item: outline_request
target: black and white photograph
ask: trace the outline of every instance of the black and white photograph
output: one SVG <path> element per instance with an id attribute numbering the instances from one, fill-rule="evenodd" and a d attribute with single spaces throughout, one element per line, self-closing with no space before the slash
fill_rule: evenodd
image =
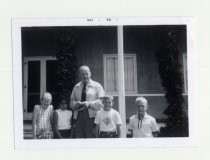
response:
<path id="1" fill-rule="evenodd" d="M 196 122 L 194 100 L 194 76 L 193 71 L 194 67 L 193 42 L 193 26 L 190 18 L 118 18 L 104 18 L 40 19 L 13 19 L 12 24 L 13 57 L 14 97 L 14 124 L 15 144 L 17 148 L 51 148 L 50 144 L 55 142 L 58 146 L 69 147 L 100 146 L 132 146 L 162 147 L 179 146 L 190 146 L 194 145 Z M 34 146 L 28 145 L 34 143 Z"/>

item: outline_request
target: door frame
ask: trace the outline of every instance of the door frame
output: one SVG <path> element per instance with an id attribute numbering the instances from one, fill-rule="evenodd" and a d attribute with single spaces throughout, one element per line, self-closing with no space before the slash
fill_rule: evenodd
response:
<path id="1" fill-rule="evenodd" d="M 40 61 L 40 98 L 43 93 L 46 92 L 46 64 L 47 60 L 56 60 L 56 57 L 54 56 L 37 56 L 35 57 L 24 57 L 23 60 L 23 119 L 26 120 L 31 120 L 32 118 L 32 113 L 30 113 L 29 114 L 27 105 L 28 103 L 28 62 L 35 61 Z"/>

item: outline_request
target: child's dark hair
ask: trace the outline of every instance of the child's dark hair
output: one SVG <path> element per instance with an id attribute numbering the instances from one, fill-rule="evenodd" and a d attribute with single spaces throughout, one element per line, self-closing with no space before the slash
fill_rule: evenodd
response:
<path id="1" fill-rule="evenodd" d="M 58 104 L 62 103 L 61 102 L 61 101 L 65 100 L 67 104 L 67 99 L 64 95 L 60 95 L 62 96 L 59 96 L 58 100 Z"/>

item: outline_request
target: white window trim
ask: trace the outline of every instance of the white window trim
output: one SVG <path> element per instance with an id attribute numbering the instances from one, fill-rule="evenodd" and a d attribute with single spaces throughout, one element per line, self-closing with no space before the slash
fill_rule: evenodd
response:
<path id="1" fill-rule="evenodd" d="M 36 57 L 30 56 L 32 57 L 24 57 L 24 62 L 27 61 L 37 61 L 46 60 L 44 61 L 49 60 L 56 60 L 56 57 L 54 56 L 34 56 Z"/>
<path id="2" fill-rule="evenodd" d="M 138 93 L 137 78 L 137 67 L 136 58 L 136 54 L 124 54 L 125 59 L 126 57 L 130 57 L 134 58 L 134 65 L 133 63 L 134 67 L 134 86 L 135 90 L 132 92 L 126 92 L 125 90 L 125 94 L 127 95 L 131 95 L 136 94 Z M 107 70 L 106 69 L 106 63 L 105 63 L 107 58 L 112 57 L 117 57 L 118 59 L 118 54 L 105 54 L 103 55 L 104 75 L 104 88 L 106 93 L 114 96 L 118 96 L 118 92 L 107 92 L 107 83 L 106 78 L 107 80 L 106 74 L 105 74 Z"/>
<path id="3" fill-rule="evenodd" d="M 24 119 L 31 119 L 32 115 L 32 113 L 28 113 L 27 103 L 28 103 L 28 71 L 28 62 L 35 61 L 39 61 L 40 63 L 40 98 L 43 93 L 46 92 L 46 61 L 49 60 L 56 60 L 56 57 L 54 56 L 37 56 L 35 57 L 24 57 L 23 62 L 24 62 L 23 69 L 24 76 L 23 79 L 24 79 L 23 86 L 23 95 L 24 95 L 23 99 L 23 103 Z"/>
<path id="4" fill-rule="evenodd" d="M 188 84 L 187 81 L 187 77 L 188 75 L 186 73 L 187 67 L 186 69 L 187 65 L 187 61 L 185 61 L 185 57 L 187 60 L 187 55 L 185 52 L 183 55 L 183 69 L 184 75 L 183 73 L 184 77 L 184 93 L 188 93 L 187 87 L 188 89 L 187 84 Z"/>

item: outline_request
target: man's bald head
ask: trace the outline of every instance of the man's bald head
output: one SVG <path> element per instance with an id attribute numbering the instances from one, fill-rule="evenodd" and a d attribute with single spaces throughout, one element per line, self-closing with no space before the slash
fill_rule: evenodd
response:
<path id="1" fill-rule="evenodd" d="M 88 66 L 82 66 L 79 68 L 79 72 L 80 72 L 84 70 L 91 72 L 90 71 L 90 70 Z"/>
<path id="2" fill-rule="evenodd" d="M 89 82 L 91 75 L 91 74 L 90 70 L 88 66 L 81 66 L 79 69 L 80 78 L 83 83 L 85 83 Z"/>

